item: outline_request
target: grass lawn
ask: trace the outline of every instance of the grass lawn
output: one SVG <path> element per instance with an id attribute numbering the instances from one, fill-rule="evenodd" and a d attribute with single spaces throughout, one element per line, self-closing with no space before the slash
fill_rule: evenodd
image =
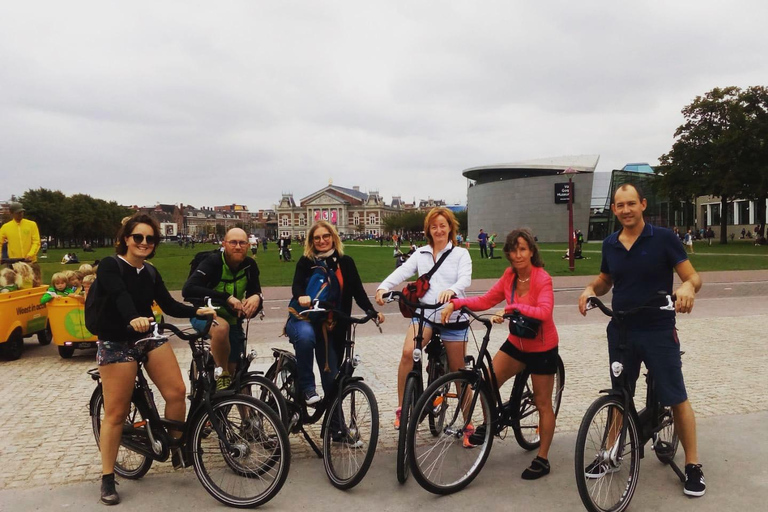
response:
<path id="1" fill-rule="evenodd" d="M 696 243 L 691 260 L 698 271 L 768 269 L 768 246 L 755 247 L 750 241 L 734 241 L 726 245 Z M 394 268 L 393 247 L 379 247 L 376 242 L 350 242 L 344 245 L 347 252 L 355 261 L 364 282 L 381 282 Z M 189 272 L 189 263 L 196 252 L 216 248 L 212 245 L 197 245 L 195 249 L 183 249 L 174 244 L 162 244 L 152 261 L 159 270 L 169 289 L 180 290 Z M 599 272 L 601 244 L 589 243 L 584 245 L 584 254 L 588 259 L 576 260 L 576 268 L 573 274 L 568 270 L 568 261 L 561 258 L 567 248 L 567 244 L 541 244 L 540 249 L 548 271 L 551 275 L 595 275 Z M 278 260 L 276 247 L 272 244 L 266 253 L 260 248 L 257 258 L 261 273 L 262 286 L 291 286 L 295 263 L 283 263 Z M 504 259 L 480 260 L 477 245 L 473 243 L 470 250 L 473 261 L 473 278 L 494 278 L 500 276 L 509 263 Z M 46 284 L 55 271 L 76 269 L 79 265 L 63 265 L 59 263 L 63 254 L 72 250 L 56 249 L 48 251 L 48 259 L 39 259 Z M 106 257 L 114 252 L 111 248 L 101 248 L 92 253 L 76 252 L 83 263 Z M 301 248 L 292 244 L 294 260 L 298 260 L 301 254 Z M 502 251 L 496 250 L 496 256 L 503 256 Z"/>

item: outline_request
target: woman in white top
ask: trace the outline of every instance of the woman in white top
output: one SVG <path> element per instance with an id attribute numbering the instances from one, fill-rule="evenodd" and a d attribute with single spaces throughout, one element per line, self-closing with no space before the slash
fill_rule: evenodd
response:
<path id="1" fill-rule="evenodd" d="M 430 271 L 444 253 L 450 250 L 450 253 L 430 279 L 430 288 L 421 300 L 423 304 L 446 303 L 453 298 L 465 298 L 465 290 L 471 285 L 472 263 L 468 250 L 457 246 L 456 239 L 459 225 L 452 211 L 441 206 L 431 210 L 425 218 L 424 229 L 429 245 L 418 249 L 403 265 L 398 268 L 381 283 L 376 293 L 376 302 L 380 305 L 384 304 L 383 295 L 414 275 L 422 275 Z M 433 329 L 439 330 L 446 349 L 450 371 L 455 371 L 463 366 L 467 339 L 467 324 L 456 325 L 459 315 L 454 312 L 447 325 L 440 325 L 440 310 L 425 310 L 427 317 L 435 322 L 425 325 L 423 333 L 424 348 L 431 338 Z M 396 411 L 395 428 L 399 429 L 400 415 L 406 378 L 413 365 L 414 338 L 418 331 L 418 320 L 414 318 L 405 336 L 398 372 L 398 407 Z"/>

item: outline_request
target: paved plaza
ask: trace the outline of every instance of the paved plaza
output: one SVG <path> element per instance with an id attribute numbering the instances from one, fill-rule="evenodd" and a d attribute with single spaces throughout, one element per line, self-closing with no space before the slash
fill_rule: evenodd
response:
<path id="1" fill-rule="evenodd" d="M 58 357 L 55 346 L 41 347 L 28 339 L 21 360 L 0 362 L 0 509 L 11 491 L 92 482 L 94 498 L 100 470 L 99 453 L 95 445 L 87 404 L 95 384 L 85 371 L 95 366 L 93 351 L 81 352 L 68 361 Z M 764 349 L 768 312 L 768 272 L 704 274 L 708 294 L 702 293 L 693 314 L 677 318 L 687 387 L 702 429 L 724 417 L 768 412 L 768 352 Z M 554 442 L 556 449 L 560 439 L 569 439 L 568 452 L 572 452 L 573 436 L 588 405 L 596 398 L 598 390 L 609 386 L 605 332 L 606 319 L 596 310 L 585 319 L 575 313 L 575 302 L 586 278 L 556 278 L 556 320 L 560 338 L 560 352 L 566 368 L 566 383 Z M 380 439 L 373 471 L 394 476 L 393 452 L 397 436 L 392 424 L 396 400 L 396 372 L 406 324 L 391 304 L 384 309 L 388 316 L 381 335 L 371 324 L 358 329 L 356 351 L 364 361 L 357 371 L 374 390 L 380 409 Z M 259 353 L 251 368 L 265 370 L 271 362 L 271 347 L 291 348 L 285 337 L 280 337 L 289 289 L 266 289 L 266 320 L 250 322 L 249 345 Z M 530 455 L 519 449 L 511 438 L 499 444 L 516 458 L 510 477 L 516 480 Z M 301 436 L 291 436 L 297 468 L 314 456 Z M 189 347 L 174 340 L 173 345 L 183 370 L 189 367 Z M 170 463 L 155 463 L 145 481 L 163 473 L 172 473 Z M 497 327 L 492 334 L 491 351 L 495 352 L 505 337 L 505 328 Z M 744 430 L 743 435 L 763 447 L 765 440 L 754 430 Z M 486 279 L 472 286 L 479 293 L 493 282 Z M 700 451 L 705 464 L 711 447 L 703 442 Z M 483 329 L 476 326 L 474 332 L 479 347 Z M 469 353 L 477 353 L 475 342 L 470 338 Z M 380 467 L 383 461 L 392 461 L 390 471 Z M 741 285 L 744 291 L 729 295 Z M 323 474 L 319 463 L 314 470 Z M 365 286 L 372 295 L 374 286 Z M 713 438 L 711 432 L 702 438 Z M 682 462 L 682 449 L 677 460 Z"/>

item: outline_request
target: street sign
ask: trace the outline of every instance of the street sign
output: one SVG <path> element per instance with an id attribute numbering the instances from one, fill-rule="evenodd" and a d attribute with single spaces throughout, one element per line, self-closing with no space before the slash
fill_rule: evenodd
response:
<path id="1" fill-rule="evenodd" d="M 555 191 L 555 198 L 554 200 L 555 204 L 568 204 L 569 200 L 569 185 L 568 181 L 563 183 L 554 183 Z M 571 184 L 574 188 L 573 187 L 574 199 L 575 197 L 575 184 Z"/>

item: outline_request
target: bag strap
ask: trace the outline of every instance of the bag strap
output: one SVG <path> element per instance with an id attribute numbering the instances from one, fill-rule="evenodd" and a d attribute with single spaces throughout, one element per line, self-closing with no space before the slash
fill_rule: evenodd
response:
<path id="1" fill-rule="evenodd" d="M 453 246 L 452 248 L 445 252 L 437 262 L 432 268 L 431 270 L 426 273 L 422 276 L 428 281 L 430 280 L 432 276 L 439 268 L 451 252 L 453 250 Z"/>

